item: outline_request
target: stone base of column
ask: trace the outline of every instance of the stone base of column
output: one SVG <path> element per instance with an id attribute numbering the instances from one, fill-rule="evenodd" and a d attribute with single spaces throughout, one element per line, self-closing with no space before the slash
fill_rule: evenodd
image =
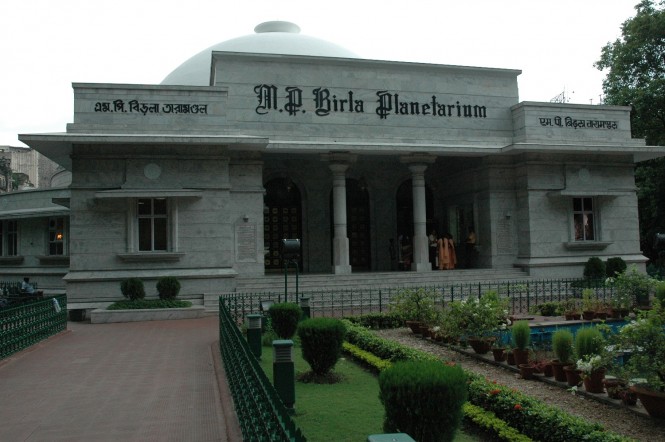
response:
<path id="1" fill-rule="evenodd" d="M 337 266 L 333 266 L 333 274 L 351 274 L 352 272 L 352 267 L 349 265 L 335 265 Z"/>
<path id="2" fill-rule="evenodd" d="M 412 263 L 411 268 L 412 271 L 421 272 L 431 272 L 432 270 L 431 263 L 427 262 L 423 263 Z"/>

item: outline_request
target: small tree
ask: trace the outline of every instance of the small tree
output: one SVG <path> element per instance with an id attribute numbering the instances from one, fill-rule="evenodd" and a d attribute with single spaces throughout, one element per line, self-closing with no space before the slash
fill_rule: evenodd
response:
<path id="1" fill-rule="evenodd" d="M 308 362 L 314 374 L 318 376 L 325 376 L 335 365 L 341 355 L 342 346 L 346 333 L 346 329 L 343 323 L 339 320 L 332 318 L 312 318 L 301 322 L 298 326 L 298 333 L 301 343 L 303 359 Z"/>
<path id="2" fill-rule="evenodd" d="M 293 337 L 298 326 L 298 323 L 302 315 L 302 310 L 299 305 L 292 303 L 279 303 L 271 305 L 268 311 L 273 329 L 278 336 L 282 339 L 289 339 Z"/>
<path id="3" fill-rule="evenodd" d="M 156 286 L 160 299 L 175 299 L 180 291 L 181 286 L 177 278 L 170 276 L 165 276 L 167 277 L 162 277 L 157 281 Z"/>
<path id="4" fill-rule="evenodd" d="M 437 361 L 410 361 L 406 362 L 397 362 L 379 375 L 380 399 L 385 409 L 384 431 L 388 433 L 404 432 L 421 442 L 452 441 L 461 422 L 462 414 L 462 406 L 466 400 L 468 388 L 466 376 L 459 365 L 449 366 Z"/>
<path id="5" fill-rule="evenodd" d="M 145 296 L 144 284 L 140 279 L 136 278 L 129 278 L 121 282 L 121 291 L 124 297 L 131 300 L 143 299 Z"/>

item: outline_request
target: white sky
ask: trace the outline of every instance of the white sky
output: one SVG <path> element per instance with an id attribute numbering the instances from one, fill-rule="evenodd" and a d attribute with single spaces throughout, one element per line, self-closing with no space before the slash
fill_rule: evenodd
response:
<path id="1" fill-rule="evenodd" d="M 635 14 L 634 6 L 639 0 L 334 0 L 324 3 L 313 0 L 112 0 L 2 0 L 0 7 L 0 145 L 23 146 L 16 137 L 20 133 L 64 132 L 73 115 L 72 82 L 158 84 L 174 69 L 191 56 L 216 43 L 251 33 L 257 24 L 271 20 L 285 20 L 299 24 L 302 33 L 327 40 L 349 49 L 364 58 L 514 69 L 522 69 L 519 81 L 520 101 L 548 101 L 565 89 L 571 103 L 598 104 L 604 75 L 593 67 L 606 43 L 621 37 L 620 25 Z"/>

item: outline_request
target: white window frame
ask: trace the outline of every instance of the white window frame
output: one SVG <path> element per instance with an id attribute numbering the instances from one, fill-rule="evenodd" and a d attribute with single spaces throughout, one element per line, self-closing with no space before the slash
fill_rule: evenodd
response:
<path id="1" fill-rule="evenodd" d="M 68 231 L 68 217 L 60 216 L 58 217 L 49 217 L 47 222 L 46 255 L 49 256 L 68 256 L 68 240 L 69 236 Z M 52 253 L 51 245 L 59 245 L 62 244 L 62 253 Z M 62 220 L 62 225 L 61 229 L 57 226 L 58 220 Z M 54 227 L 51 226 L 52 222 L 57 223 Z M 56 236 L 52 240 L 52 232 Z"/>
<path id="2" fill-rule="evenodd" d="M 150 200 L 152 205 L 156 199 L 161 199 L 161 197 L 144 197 L 140 198 L 130 198 L 128 210 L 128 243 L 127 248 L 129 254 L 162 254 L 166 252 L 177 252 L 178 248 L 177 243 L 177 198 L 165 197 L 167 206 L 166 215 L 154 215 L 151 208 L 151 215 L 139 215 L 138 205 L 140 200 Z M 162 219 L 166 218 L 166 250 L 154 250 L 154 224 L 152 229 L 153 235 L 151 239 L 151 250 L 140 250 L 139 219 L 146 219 L 144 218 L 157 219 Z"/>
<path id="3" fill-rule="evenodd" d="M 571 201 L 572 208 L 571 213 L 572 228 L 571 237 L 574 242 L 579 243 L 598 242 L 600 239 L 598 204 L 597 198 L 590 196 L 585 196 L 581 197 L 574 197 Z M 587 233 L 584 227 L 589 214 L 593 215 L 591 224 L 593 232 L 592 238 L 587 237 Z M 581 210 L 575 210 L 575 204 L 578 199 L 580 203 Z M 591 200 L 591 208 L 586 207 L 585 200 Z M 582 224 L 576 223 L 576 219 L 580 217 L 582 218 Z"/>

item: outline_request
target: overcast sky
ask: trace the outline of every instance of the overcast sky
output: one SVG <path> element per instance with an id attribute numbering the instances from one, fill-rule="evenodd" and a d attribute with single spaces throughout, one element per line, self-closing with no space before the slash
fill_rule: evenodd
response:
<path id="1" fill-rule="evenodd" d="M 256 24 L 271 20 L 291 21 L 299 25 L 302 33 L 336 43 L 365 58 L 515 69 L 522 70 L 519 80 L 520 101 L 548 101 L 565 90 L 571 103 L 598 104 L 604 75 L 593 67 L 606 43 L 621 37 L 621 23 L 635 14 L 634 6 L 639 0 L 479 0 L 453 1 L 333 0 L 325 3 L 316 1 L 238 0 L 2 0 L 0 7 L 0 145 L 24 146 L 16 139 L 19 133 L 64 132 L 73 115 L 72 82 L 158 84 L 174 69 L 191 56 L 216 43 L 252 33 Z"/>

